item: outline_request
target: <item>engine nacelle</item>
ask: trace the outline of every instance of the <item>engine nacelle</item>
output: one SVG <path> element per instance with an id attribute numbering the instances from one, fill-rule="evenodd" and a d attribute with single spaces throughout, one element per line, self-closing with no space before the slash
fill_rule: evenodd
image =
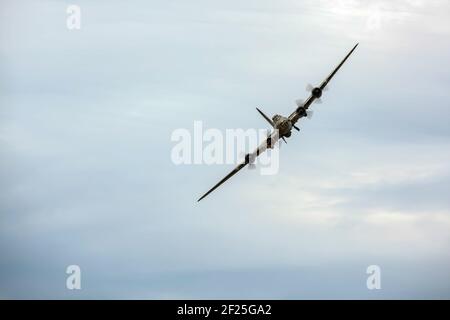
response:
<path id="1" fill-rule="evenodd" d="M 315 87 L 312 91 L 312 95 L 316 98 L 320 98 L 322 95 L 322 91 L 319 87 Z"/>
<path id="2" fill-rule="evenodd" d="M 300 117 L 304 117 L 308 115 L 307 114 L 305 107 L 301 106 L 297 108 L 296 111 L 300 116 Z"/>

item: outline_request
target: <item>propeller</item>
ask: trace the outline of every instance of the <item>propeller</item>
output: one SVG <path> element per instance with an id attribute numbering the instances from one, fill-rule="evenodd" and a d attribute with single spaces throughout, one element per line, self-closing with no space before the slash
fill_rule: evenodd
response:
<path id="1" fill-rule="evenodd" d="M 313 110 L 307 110 L 306 112 L 308 120 L 309 119 L 311 119 L 314 113 Z"/>
<path id="2" fill-rule="evenodd" d="M 302 107 L 304 104 L 304 100 L 302 99 L 299 99 L 295 100 L 295 102 L 298 107 Z"/>

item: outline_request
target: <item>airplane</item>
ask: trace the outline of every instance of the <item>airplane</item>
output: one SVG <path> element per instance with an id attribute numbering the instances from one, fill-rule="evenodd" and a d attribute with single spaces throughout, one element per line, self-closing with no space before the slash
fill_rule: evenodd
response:
<path id="1" fill-rule="evenodd" d="M 321 103 L 321 98 L 323 91 L 326 91 L 328 84 L 337 72 L 360 43 L 357 43 L 324 81 L 319 86 L 315 87 L 308 85 L 307 88 L 311 93 L 306 101 L 296 100 L 297 107 L 296 110 L 286 117 L 276 114 L 271 119 L 260 110 L 261 109 L 256 108 L 257 110 L 262 116 L 272 127 L 274 129 L 263 142 L 254 152 L 246 154 L 244 160 L 227 175 L 203 195 L 197 200 L 198 203 L 248 164 L 252 165 L 257 156 L 258 156 L 268 148 L 273 148 L 274 144 L 281 138 L 286 143 L 287 143 L 285 138 L 290 138 L 292 129 L 299 131 L 301 130 L 296 126 L 296 122 L 303 117 L 310 117 L 312 111 L 308 110 L 313 102 Z"/>

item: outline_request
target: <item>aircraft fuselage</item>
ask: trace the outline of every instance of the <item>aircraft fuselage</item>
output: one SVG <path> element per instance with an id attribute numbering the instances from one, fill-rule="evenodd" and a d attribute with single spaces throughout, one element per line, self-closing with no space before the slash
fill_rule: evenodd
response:
<path id="1" fill-rule="evenodd" d="M 274 115 L 272 119 L 273 120 L 275 129 L 278 129 L 278 133 L 280 137 L 284 136 L 285 137 L 290 137 L 291 135 L 292 126 L 292 122 L 287 118 L 283 116 L 279 115 Z"/>

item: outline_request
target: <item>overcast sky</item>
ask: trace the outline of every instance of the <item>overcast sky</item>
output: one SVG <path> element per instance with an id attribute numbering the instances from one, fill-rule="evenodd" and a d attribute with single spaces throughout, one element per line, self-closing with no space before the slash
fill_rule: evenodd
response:
<path id="1" fill-rule="evenodd" d="M 444 0 L 352 1 L 255 1 L 109 1 L 6 0 L 0 6 L 0 298 L 450 298 L 450 60 L 450 3 Z M 194 120 L 202 120 L 205 128 L 267 128 L 266 123 L 255 110 L 256 105 L 269 114 L 291 114 L 297 98 L 307 98 L 306 83 L 319 84 L 357 41 L 360 46 L 334 78 L 320 105 L 316 104 L 313 120 L 300 120 L 301 133 L 295 132 L 281 151 L 279 173 L 268 177 L 245 169 L 199 204 L 197 198 L 227 173 L 234 165 L 174 165 L 171 160 L 171 133 L 178 128 L 193 130 Z M 66 290 L 66 266 L 78 264 L 82 272 L 82 291 Z M 81 30 L 66 29 L 66 7 L 72 3 L 81 7 Z M 366 269 L 370 265 L 380 265 L 382 290 L 366 289 Z"/>

